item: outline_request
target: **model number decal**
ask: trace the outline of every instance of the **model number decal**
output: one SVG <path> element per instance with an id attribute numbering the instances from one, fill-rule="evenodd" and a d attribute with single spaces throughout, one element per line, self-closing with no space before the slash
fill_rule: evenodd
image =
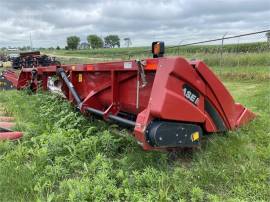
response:
<path id="1" fill-rule="evenodd" d="M 184 84 L 183 87 L 183 93 L 186 99 L 193 103 L 193 104 L 198 105 L 199 101 L 199 93 L 188 85 L 186 84 Z"/>

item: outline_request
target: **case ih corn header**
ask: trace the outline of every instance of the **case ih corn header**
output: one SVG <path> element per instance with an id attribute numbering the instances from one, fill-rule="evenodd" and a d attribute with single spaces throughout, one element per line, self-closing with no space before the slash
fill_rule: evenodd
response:
<path id="1" fill-rule="evenodd" d="M 179 148 L 198 146 L 204 133 L 223 132 L 235 129 L 247 123 L 256 116 L 240 104 L 234 102 L 233 98 L 221 82 L 202 61 L 189 61 L 180 57 L 163 57 L 164 51 L 164 43 L 155 41 L 152 45 L 153 58 L 137 61 L 133 60 L 128 61 L 92 64 L 70 65 L 58 65 L 34 68 L 23 68 L 18 76 L 13 72 L 9 71 L 3 72 L 3 77 L 10 82 L 19 90 L 29 88 L 33 91 L 41 89 L 45 91 L 50 90 L 60 93 L 77 106 L 82 113 L 98 116 L 108 121 L 112 121 L 124 126 L 134 129 L 134 135 L 140 145 L 146 150 L 169 150 Z"/>

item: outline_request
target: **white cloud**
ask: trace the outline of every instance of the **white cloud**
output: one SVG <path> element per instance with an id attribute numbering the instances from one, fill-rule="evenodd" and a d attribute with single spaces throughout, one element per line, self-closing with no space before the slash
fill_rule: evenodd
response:
<path id="1" fill-rule="evenodd" d="M 79 35 L 84 42 L 88 34 L 97 34 L 104 37 L 108 34 L 119 34 L 122 38 L 127 36 L 131 37 L 134 45 L 148 45 L 154 40 L 161 39 L 168 43 L 178 43 L 182 40 L 192 40 L 207 39 L 215 37 L 219 37 L 226 32 L 232 34 L 236 34 L 264 29 L 268 29 L 270 26 L 269 20 L 270 16 L 270 0 L 163 0 L 159 1 L 155 0 L 139 0 L 135 1 L 129 0 L 75 0 L 49 0 L 45 1 L 41 0 L 11 0 L 0 2 L 0 46 L 20 46 L 29 44 L 29 36 L 31 32 L 35 47 L 45 46 L 46 47 L 59 45 L 64 46 L 66 37 L 70 35 Z"/>

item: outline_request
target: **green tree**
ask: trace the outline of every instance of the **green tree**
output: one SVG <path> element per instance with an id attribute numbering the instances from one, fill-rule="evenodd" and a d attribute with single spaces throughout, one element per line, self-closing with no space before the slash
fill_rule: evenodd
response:
<path id="1" fill-rule="evenodd" d="M 67 45 L 68 49 L 73 49 L 71 50 L 77 49 L 80 42 L 80 38 L 76 36 L 69 36 L 71 37 L 67 37 Z"/>
<path id="2" fill-rule="evenodd" d="M 103 48 L 104 43 L 102 38 L 96 35 L 88 35 L 87 38 L 87 40 L 90 45 L 93 49 L 99 48 Z"/>
<path id="3" fill-rule="evenodd" d="M 105 44 L 105 46 L 112 48 L 112 47 L 114 48 L 115 46 L 120 47 L 120 39 L 118 35 L 109 35 L 104 38 Z"/>

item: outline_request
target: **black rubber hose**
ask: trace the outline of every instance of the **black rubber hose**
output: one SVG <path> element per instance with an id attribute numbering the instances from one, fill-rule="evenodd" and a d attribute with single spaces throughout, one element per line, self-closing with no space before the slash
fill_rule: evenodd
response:
<path id="1" fill-rule="evenodd" d="M 59 74 L 64 81 L 70 91 L 74 98 L 78 106 L 80 106 L 82 102 L 78 94 L 73 85 L 69 80 L 67 77 L 67 76 L 63 68 L 59 67 L 58 69 L 57 67 L 57 71 L 56 69 L 58 76 Z"/>

